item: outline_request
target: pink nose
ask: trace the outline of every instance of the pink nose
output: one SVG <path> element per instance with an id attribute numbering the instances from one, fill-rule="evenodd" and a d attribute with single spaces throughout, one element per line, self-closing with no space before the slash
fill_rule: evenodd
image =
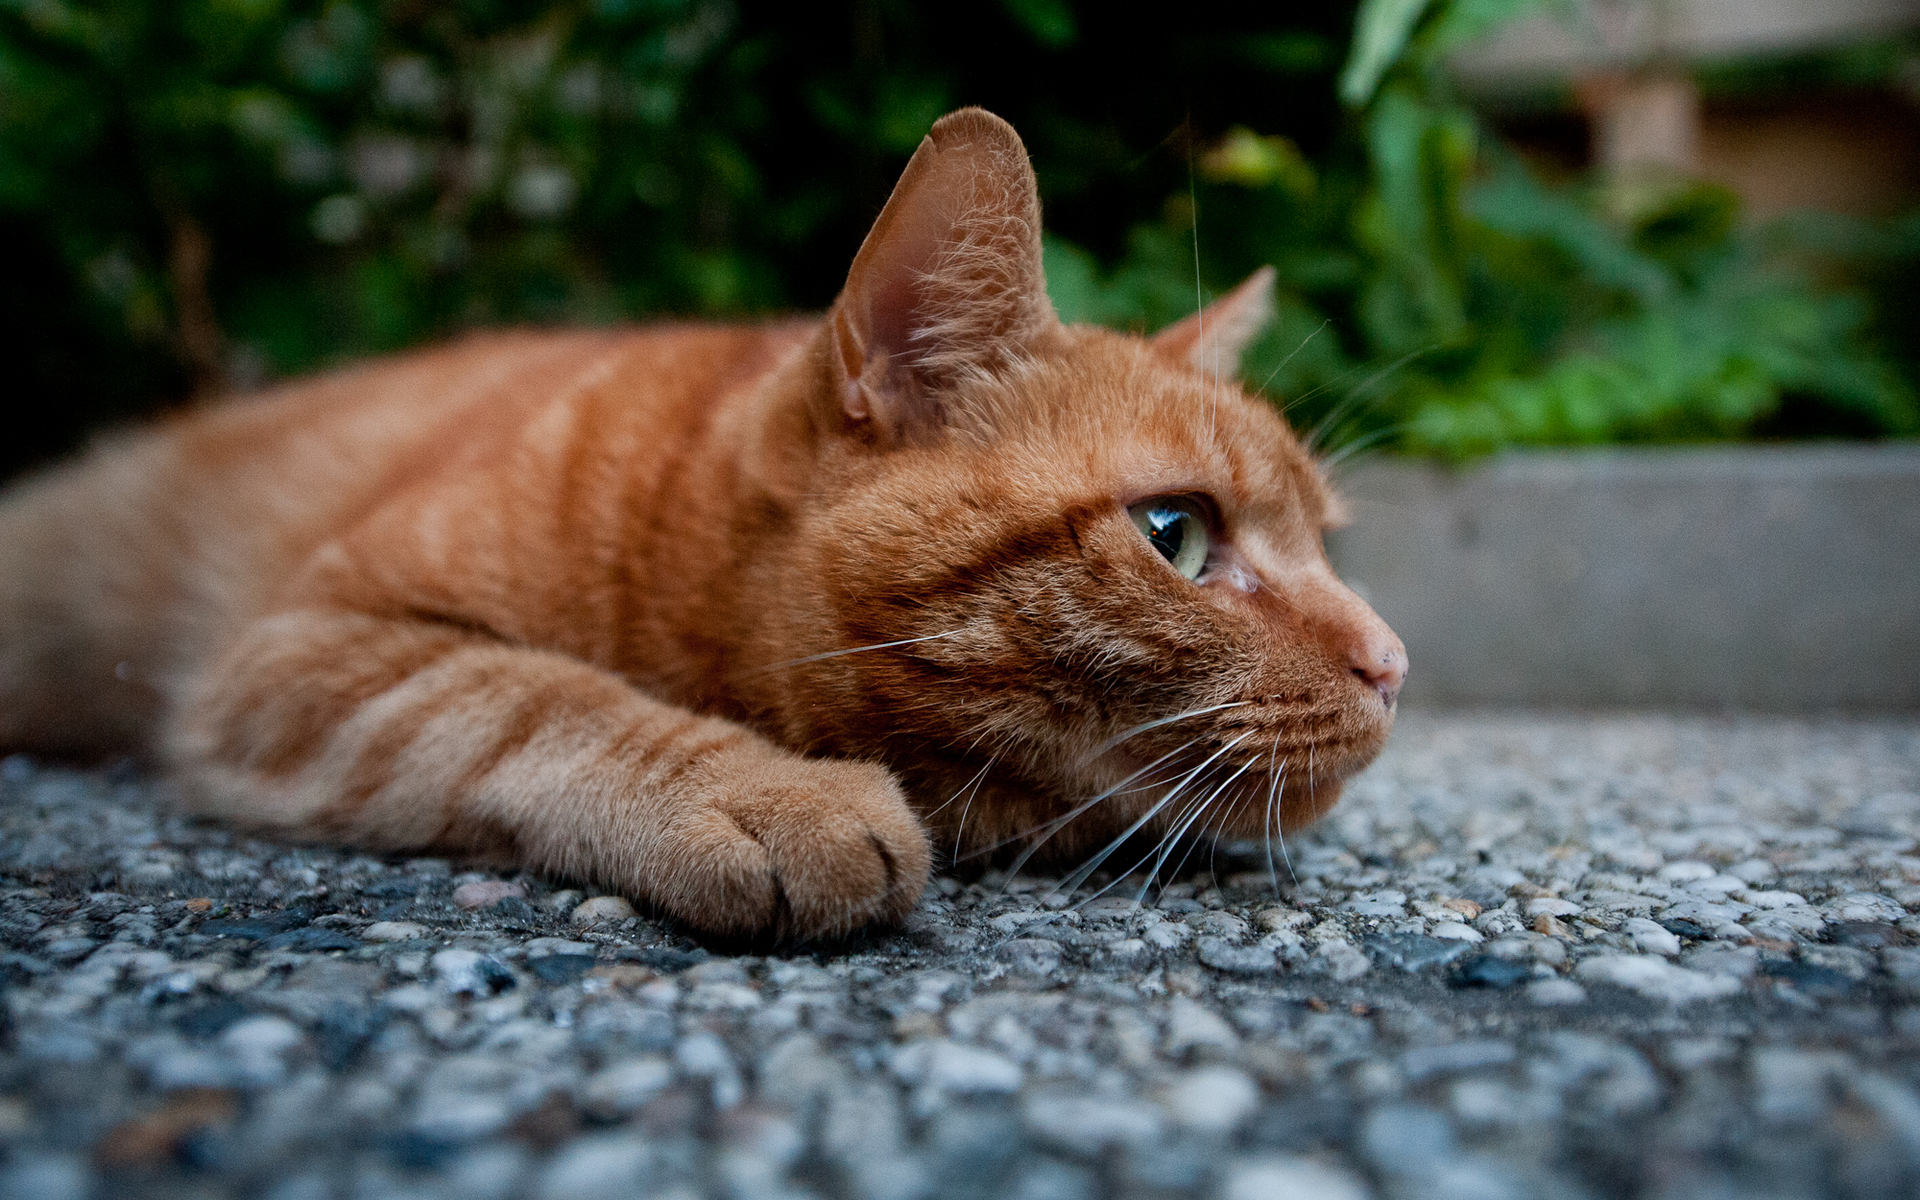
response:
<path id="1" fill-rule="evenodd" d="M 1408 658 L 1403 645 L 1383 624 L 1377 629 L 1356 640 L 1349 650 L 1348 661 L 1354 675 L 1377 690 L 1387 706 L 1392 706 L 1404 683 L 1408 667 Z"/>

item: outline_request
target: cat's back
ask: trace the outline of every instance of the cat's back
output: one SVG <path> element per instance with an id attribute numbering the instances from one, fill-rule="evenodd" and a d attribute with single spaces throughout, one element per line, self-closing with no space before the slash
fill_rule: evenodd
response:
<path id="1" fill-rule="evenodd" d="M 701 397 L 724 387 L 741 362 L 765 362 L 768 343 L 791 343 L 793 332 L 777 327 L 645 326 L 601 331 L 511 331 L 472 335 L 429 349 L 364 363 L 194 411 L 151 429 L 112 438 L 77 460 L 22 480 L 0 494 L 0 752 L 17 748 L 84 755 L 141 749 L 168 691 L 214 648 L 235 624 L 261 611 L 314 548 L 408 489 L 514 443 L 541 417 L 615 381 L 630 418 L 664 429 L 694 419 Z"/>

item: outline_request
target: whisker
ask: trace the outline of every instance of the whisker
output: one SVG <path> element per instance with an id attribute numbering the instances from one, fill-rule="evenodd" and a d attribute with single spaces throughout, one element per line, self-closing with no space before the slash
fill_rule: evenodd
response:
<path id="1" fill-rule="evenodd" d="M 1164 847 L 1149 874 L 1149 879 L 1158 876 L 1163 866 L 1194 824 L 1224 793 L 1231 785 L 1253 765 L 1257 759 L 1244 764 L 1211 792 L 1203 801 L 1196 805 L 1194 813 L 1170 835 L 1162 840 Z M 1183 867 L 1192 850 L 1190 844 L 1188 850 L 1183 856 L 1179 865 L 1175 867 L 1176 872 Z M 1140 896 L 1145 896 L 1145 884 Z"/>
<path id="2" fill-rule="evenodd" d="M 1042 842 L 1096 804 L 1115 795 L 1141 790 L 1159 781 L 1144 780 L 1135 787 L 1129 786 L 1191 748 L 1200 739 L 1194 738 L 1134 772 L 1109 788 L 1084 802 L 1067 813 L 1020 832 L 1008 836 L 968 854 L 966 858 L 974 858 L 1043 832 Z M 1014 870 L 1030 856 L 1030 851 L 1015 862 Z"/>
<path id="3" fill-rule="evenodd" d="M 989 759 L 987 763 L 975 777 L 956 829 L 956 834 L 953 853 L 956 862 L 964 832 L 964 826 L 974 798 L 977 794 L 981 784 L 997 757 Z"/>
<path id="4" fill-rule="evenodd" d="M 1116 746 L 1142 733 L 1185 719 L 1252 704 L 1254 701 L 1234 701 L 1192 710 L 1142 723 L 1110 739 L 1085 756 L 1082 761 L 1087 762 L 1099 757 Z"/>
<path id="5" fill-rule="evenodd" d="M 1277 875 L 1273 855 L 1273 829 L 1277 821 L 1277 794 L 1278 780 L 1284 777 L 1284 765 L 1279 764 L 1278 747 L 1285 730 L 1276 731 L 1274 743 L 1269 755 L 1269 761 L 1278 767 L 1278 771 L 1269 771 L 1269 793 L 1266 811 L 1263 817 L 1263 834 L 1267 864 L 1269 869 L 1270 883 L 1276 897 L 1279 893 Z"/>
<path id="6" fill-rule="evenodd" d="M 1162 811 L 1197 777 L 1216 760 L 1233 749 L 1251 735 L 1253 731 L 1247 731 L 1225 744 L 1179 781 L 1171 792 L 1159 801 L 1091 859 L 1050 890 L 1049 895 L 1064 890 L 1069 894 L 1140 829 Z"/>
<path id="7" fill-rule="evenodd" d="M 779 669 L 860 653 L 929 641 L 952 636 L 964 631 L 960 628 L 934 634 L 833 651 L 772 664 L 757 669 L 748 675 L 756 675 Z"/>
<path id="8" fill-rule="evenodd" d="M 1018 872 L 1048 840 L 1073 820 L 1098 803 L 1116 794 L 1142 775 L 1153 770 L 1190 748 L 1199 739 L 1192 739 L 1154 762 L 1144 766 L 1116 784 L 1061 816 L 1024 833 L 1010 837 L 967 857 L 974 857 L 1044 830 L 1045 832 L 1018 855 L 1008 871 L 1008 883 L 1016 876 Z"/>
<path id="9" fill-rule="evenodd" d="M 1303 338 L 1299 345 L 1282 360 L 1256 390 L 1263 391 L 1272 381 L 1310 341 L 1331 324 L 1331 318 L 1326 318 L 1320 326 Z"/>

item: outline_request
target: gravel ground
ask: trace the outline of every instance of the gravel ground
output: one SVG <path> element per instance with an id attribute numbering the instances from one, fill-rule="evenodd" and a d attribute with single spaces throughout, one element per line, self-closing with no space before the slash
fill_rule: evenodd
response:
<path id="1" fill-rule="evenodd" d="M 596 1196 L 1154 1198 L 1915 1196 L 1920 1185 L 1920 722 L 1414 714 L 1331 820 L 1290 844 L 1274 884 L 1259 846 L 1196 853 L 1185 877 L 1138 906 L 1130 884 L 1071 907 L 1040 878 L 940 880 L 903 931 L 810 955 L 728 955 L 626 907 L 546 880 L 264 842 L 167 815 L 161 790 L 142 777 L 0 762 L 1 1197 L 52 1200 L 97 1196 L 579 1198 Z"/>

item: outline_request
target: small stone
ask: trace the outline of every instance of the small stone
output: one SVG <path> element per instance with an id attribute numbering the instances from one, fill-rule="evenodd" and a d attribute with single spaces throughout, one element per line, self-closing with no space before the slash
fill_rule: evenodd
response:
<path id="1" fill-rule="evenodd" d="M 467 949 L 442 950 L 432 956 L 431 963 L 446 990 L 458 994 L 490 996 L 513 987 L 515 982 L 511 972 L 495 959 Z"/>
<path id="2" fill-rule="evenodd" d="M 1543 913 L 1535 917 L 1532 926 L 1533 931 L 1542 936 L 1571 941 L 1575 936 L 1571 929 L 1553 915 Z"/>
<path id="3" fill-rule="evenodd" d="M 584 926 L 619 922 L 635 917 L 636 913 L 629 901 L 617 896 L 596 896 L 581 903 L 572 910 L 570 919 L 573 924 Z"/>
<path id="4" fill-rule="evenodd" d="M 603 1120 L 612 1120 L 633 1112 L 672 1081 L 672 1067 L 664 1057 L 648 1055 L 613 1063 L 587 1079 L 580 1088 L 581 1105 L 590 1115 Z"/>
<path id="5" fill-rule="evenodd" d="M 1557 917 L 1577 914 L 1582 911 L 1581 906 L 1572 902 L 1557 897 L 1547 896 L 1527 900 L 1524 905 L 1524 912 L 1530 917 L 1538 917 L 1543 915 Z"/>
<path id="6" fill-rule="evenodd" d="M 1406 912 L 1406 894 L 1393 889 L 1361 894 L 1341 905 L 1341 909 L 1363 916 L 1403 916 Z"/>
<path id="7" fill-rule="evenodd" d="M 1482 913 L 1483 909 L 1481 905 L 1470 899 L 1459 897 L 1444 897 L 1437 902 L 1440 906 L 1458 913 L 1467 921 L 1471 921 L 1479 917 Z"/>
<path id="8" fill-rule="evenodd" d="M 575 982 L 596 968 L 597 960 L 592 954 L 549 954 L 528 959 L 527 967 L 536 977 L 549 984 L 562 985 Z"/>
<path id="9" fill-rule="evenodd" d="M 1094 1157 L 1113 1146 L 1148 1146 L 1158 1141 L 1165 1123 L 1160 1111 L 1153 1105 L 1133 1100 L 1097 1097 L 1075 1092 L 1044 1092 L 1029 1096 L 1022 1110 L 1025 1128 L 1037 1141 L 1081 1156 Z"/>
<path id="10" fill-rule="evenodd" d="M 406 942 L 427 938 L 429 932 L 426 927 L 416 923 L 403 921 L 379 921 L 367 927 L 361 935 L 365 941 L 381 943 Z"/>
<path id="11" fill-rule="evenodd" d="M 1251 976 L 1274 974 L 1279 968 L 1279 962 L 1273 949 L 1259 945 L 1243 947 L 1236 946 L 1224 938 L 1214 937 L 1201 937 L 1196 943 L 1198 959 L 1204 965 L 1223 973 Z"/>
<path id="12" fill-rule="evenodd" d="M 1697 948 L 1687 956 L 1684 965 L 1690 969 L 1740 979 L 1750 978 L 1760 966 L 1758 949 L 1714 943 Z"/>
<path id="13" fill-rule="evenodd" d="M 1269 1155 L 1234 1159 L 1224 1168 L 1221 1200 L 1369 1200 L 1373 1193 L 1364 1182 L 1345 1170 L 1305 1157 Z"/>
<path id="14" fill-rule="evenodd" d="M 1750 1068 L 1756 1094 L 1755 1110 L 1764 1120 L 1779 1124 L 1804 1124 L 1820 1118 L 1833 1103 L 1836 1084 L 1853 1073 L 1856 1068 L 1844 1053 L 1807 1051 L 1784 1047 L 1762 1047 L 1754 1050 L 1750 1059 Z"/>
<path id="15" fill-rule="evenodd" d="M 1039 938 L 1019 938 L 1004 943 L 995 951 L 995 957 L 1023 974 L 1038 976 L 1049 976 L 1060 968 L 1063 954 L 1060 944 L 1049 939 Z"/>
<path id="16" fill-rule="evenodd" d="M 554 937 L 542 937 L 529 940 L 524 947 L 529 960 L 548 955 L 560 954 L 565 955 L 595 955 L 595 947 L 589 943 Z"/>
<path id="17" fill-rule="evenodd" d="M 1350 942 L 1342 938 L 1329 938 L 1321 942 L 1315 953 L 1315 960 L 1337 981 L 1346 982 L 1365 974 L 1371 967 L 1370 959 Z"/>
<path id="18" fill-rule="evenodd" d="M 1401 1060 L 1402 1071 L 1407 1080 L 1416 1082 L 1432 1076 L 1464 1072 L 1512 1063 L 1518 1057 L 1514 1043 L 1497 1040 L 1469 1040 L 1418 1047 L 1406 1051 Z"/>
<path id="19" fill-rule="evenodd" d="M 1904 906 L 1889 897 L 1874 893 L 1858 892 L 1845 895 L 1821 907 L 1820 911 L 1829 921 L 1840 922 L 1872 921 L 1891 922 L 1898 921 L 1906 915 Z"/>
<path id="20" fill-rule="evenodd" d="M 1371 954 L 1406 972 L 1414 972 L 1448 963 L 1467 951 L 1470 943 L 1464 939 L 1401 933 L 1368 938 L 1365 945 Z M 1464 929 L 1464 924 L 1457 922 L 1445 922 Z"/>
<path id="21" fill-rule="evenodd" d="M 497 880 L 486 880 L 465 883 L 456 888 L 452 894 L 453 903 L 463 909 L 471 910 L 487 907 L 507 898 L 525 899 L 525 888 L 520 883 Z"/>
<path id="22" fill-rule="evenodd" d="M 1678 956 L 1681 950 L 1680 938 L 1655 921 L 1642 917 L 1631 917 L 1622 922 L 1622 931 L 1628 935 L 1639 949 L 1646 953 L 1662 955 L 1670 958 Z"/>
<path id="23" fill-rule="evenodd" d="M 1184 922 L 1170 921 L 1161 921 L 1147 927 L 1142 933 L 1142 938 L 1151 945 L 1165 952 L 1182 946 L 1192 935 L 1191 927 Z"/>
<path id="24" fill-rule="evenodd" d="M 1525 994 L 1531 1003 L 1541 1006 L 1575 1005 L 1585 1003 L 1588 997 L 1587 990 L 1574 981 L 1561 978 L 1535 980 L 1528 984 Z"/>
<path id="25" fill-rule="evenodd" d="M 1484 940 L 1484 934 L 1461 920 L 1437 921 L 1430 931 L 1429 936 L 1437 939 L 1461 941 L 1469 945 L 1480 943 Z"/>
<path id="26" fill-rule="evenodd" d="M 1481 953 L 1457 960 L 1448 975 L 1449 985 L 1456 987 L 1482 987 L 1498 989 L 1510 988 L 1532 977 L 1532 970 L 1525 963 L 1487 953 Z"/>
<path id="27" fill-rule="evenodd" d="M 1240 1041 L 1227 1021 L 1197 1001 L 1182 995 L 1176 995 L 1170 1004 L 1166 1036 L 1167 1052 L 1177 1055 L 1193 1047 L 1233 1048 Z"/>
<path id="28" fill-rule="evenodd" d="M 1362 1123 L 1359 1133 L 1359 1148 L 1363 1156 L 1378 1169 L 1389 1175 L 1414 1177 L 1426 1174 L 1457 1152 L 1451 1125 L 1443 1114 L 1427 1107 L 1410 1104 L 1388 1104 L 1373 1110 Z"/>
<path id="29" fill-rule="evenodd" d="M 1701 861 L 1685 860 L 1671 863 L 1660 869 L 1657 876 L 1662 880 L 1675 883 L 1681 883 L 1712 878 L 1719 873 L 1710 865 Z"/>
<path id="30" fill-rule="evenodd" d="M 1209 1135 L 1224 1136 L 1231 1134 L 1259 1105 L 1260 1093 L 1258 1085 L 1244 1072 L 1228 1066 L 1209 1066 L 1188 1072 L 1169 1085 L 1161 1099 L 1174 1123 Z"/>
<path id="31" fill-rule="evenodd" d="M 913 1042 L 894 1051 L 890 1064 L 895 1074 L 905 1082 L 922 1085 L 936 1092 L 965 1095 L 1014 1092 L 1020 1088 L 1024 1076 L 1018 1064 L 1003 1056 L 989 1051 L 936 1038 Z"/>
<path id="32" fill-rule="evenodd" d="M 1576 972 L 1582 980 L 1611 984 L 1676 1006 L 1727 997 L 1742 990 L 1739 980 L 1728 976 L 1712 975 L 1677 966 L 1653 955 L 1602 955 L 1582 961 Z"/>
<path id="33" fill-rule="evenodd" d="M 561 1149 L 543 1171 L 533 1194 L 536 1200 L 579 1200 L 583 1197 L 645 1195 L 654 1173 L 654 1154 L 644 1134 L 620 1132 L 582 1137 Z"/>
<path id="34" fill-rule="evenodd" d="M 1773 879 L 1778 873 L 1773 864 L 1763 859 L 1754 858 L 1746 860 L 1729 868 L 1726 873 L 1750 885 L 1756 885 Z"/>
<path id="35" fill-rule="evenodd" d="M 1273 932 L 1297 929 L 1313 920 L 1310 914 L 1302 910 L 1278 906 L 1270 906 L 1261 910 L 1255 917 L 1255 923 L 1262 931 Z"/>

